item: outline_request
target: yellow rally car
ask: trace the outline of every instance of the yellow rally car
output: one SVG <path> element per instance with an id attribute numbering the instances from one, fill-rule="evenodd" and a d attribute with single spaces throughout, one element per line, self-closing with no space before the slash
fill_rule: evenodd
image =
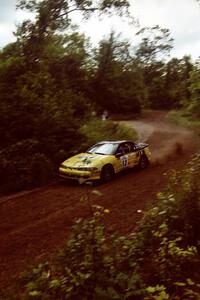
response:
<path id="1" fill-rule="evenodd" d="M 114 175 L 125 169 L 134 167 L 138 166 L 142 169 L 146 168 L 149 162 L 151 153 L 150 155 L 149 145 L 144 143 L 136 143 L 126 140 L 121 141 L 102 141 L 96 144 L 89 149 L 84 153 L 78 154 L 64 161 L 61 165 L 59 169 L 59 173 L 61 177 L 79 180 L 79 179 L 83 179 L 87 181 L 92 180 L 101 180 L 106 182 L 112 179 Z"/>

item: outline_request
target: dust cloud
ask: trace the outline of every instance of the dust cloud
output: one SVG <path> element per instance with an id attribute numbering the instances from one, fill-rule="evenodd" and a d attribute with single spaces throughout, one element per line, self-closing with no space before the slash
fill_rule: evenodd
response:
<path id="1" fill-rule="evenodd" d="M 186 152 L 189 146 L 190 149 L 192 143 L 194 143 L 194 133 L 191 131 L 170 123 L 165 120 L 157 122 L 155 121 L 144 120 L 142 121 L 123 121 L 122 123 L 132 127 L 137 131 L 138 135 L 138 142 L 146 142 L 149 144 L 152 155 L 151 160 L 151 165 L 165 164 L 171 158 L 182 154 Z"/>
<path id="2" fill-rule="evenodd" d="M 151 163 L 154 165 L 167 163 L 167 161 L 176 156 L 182 155 L 184 153 L 191 147 L 191 145 L 194 141 L 194 133 L 189 130 L 170 124 L 158 123 L 160 124 L 154 124 L 154 131 L 150 137 L 149 137 L 148 141 L 151 147 L 152 155 Z"/>

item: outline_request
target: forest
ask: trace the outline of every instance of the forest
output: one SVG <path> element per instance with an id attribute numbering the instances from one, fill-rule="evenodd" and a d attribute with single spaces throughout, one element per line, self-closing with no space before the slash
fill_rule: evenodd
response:
<path id="1" fill-rule="evenodd" d="M 0 53 L 0 117 L 1 121 L 0 166 L 0 177 L 3 191 L 15 191 L 43 184 L 55 176 L 55 170 L 62 159 L 81 149 L 86 137 L 80 128 L 91 118 L 93 111 L 99 116 L 105 109 L 111 114 L 117 114 L 137 116 L 145 109 L 184 109 L 198 119 L 200 115 L 199 96 L 199 88 L 200 68 L 199 61 L 193 61 L 188 55 L 181 58 L 170 58 L 170 51 L 173 46 L 173 39 L 168 29 L 157 26 L 150 28 L 143 28 L 137 33 L 140 38 L 140 43 L 133 46 L 131 42 L 126 40 L 112 31 L 94 48 L 86 37 L 73 27 L 73 22 L 70 18 L 71 10 L 81 10 L 84 19 L 95 13 L 104 14 L 122 14 L 129 18 L 129 1 L 100 1 L 94 10 L 93 2 L 83 1 L 72 1 L 72 8 L 68 7 L 68 1 L 19 1 L 18 7 L 35 13 L 35 21 L 26 20 L 18 26 L 15 33 L 16 41 L 5 46 Z M 38 179 L 37 173 L 42 174 Z"/>

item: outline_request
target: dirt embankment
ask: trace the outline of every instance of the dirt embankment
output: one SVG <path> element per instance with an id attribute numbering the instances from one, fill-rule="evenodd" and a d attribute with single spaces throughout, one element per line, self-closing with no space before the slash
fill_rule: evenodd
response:
<path id="1" fill-rule="evenodd" d="M 50 259 L 64 244 L 75 218 L 89 216 L 89 210 L 87 205 L 80 203 L 79 198 L 94 187 L 80 186 L 75 183 L 60 181 L 49 186 L 26 193 L 0 198 L 0 205 L 0 286 L 3 287 L 14 283 L 20 272 L 30 267 L 31 265 L 43 260 Z M 199 148 L 199 141 L 196 135 L 192 132 L 173 125 L 166 121 L 164 112 L 155 112 L 139 121 L 126 121 L 130 126 L 134 126 L 138 131 L 140 141 L 145 141 L 150 144 L 152 152 L 152 163 L 145 171 L 131 170 L 119 175 L 112 182 L 95 186 L 95 189 L 99 190 L 103 193 L 103 197 L 98 197 L 92 194 L 92 201 L 109 209 L 110 213 L 107 224 L 109 228 L 117 230 L 123 233 L 129 233 L 133 231 L 142 214 L 138 212 L 145 210 L 150 205 L 155 197 L 155 194 L 165 186 L 167 177 L 162 175 L 172 168 L 180 169 L 184 167 L 191 157 Z"/>

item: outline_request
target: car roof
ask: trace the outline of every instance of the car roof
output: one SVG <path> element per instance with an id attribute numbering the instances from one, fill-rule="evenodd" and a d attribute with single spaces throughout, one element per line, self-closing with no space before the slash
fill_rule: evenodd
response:
<path id="1" fill-rule="evenodd" d="M 101 141 L 96 144 L 107 143 L 118 144 L 126 142 L 128 142 L 135 143 L 133 141 L 129 140 L 104 140 L 106 141 Z"/>

